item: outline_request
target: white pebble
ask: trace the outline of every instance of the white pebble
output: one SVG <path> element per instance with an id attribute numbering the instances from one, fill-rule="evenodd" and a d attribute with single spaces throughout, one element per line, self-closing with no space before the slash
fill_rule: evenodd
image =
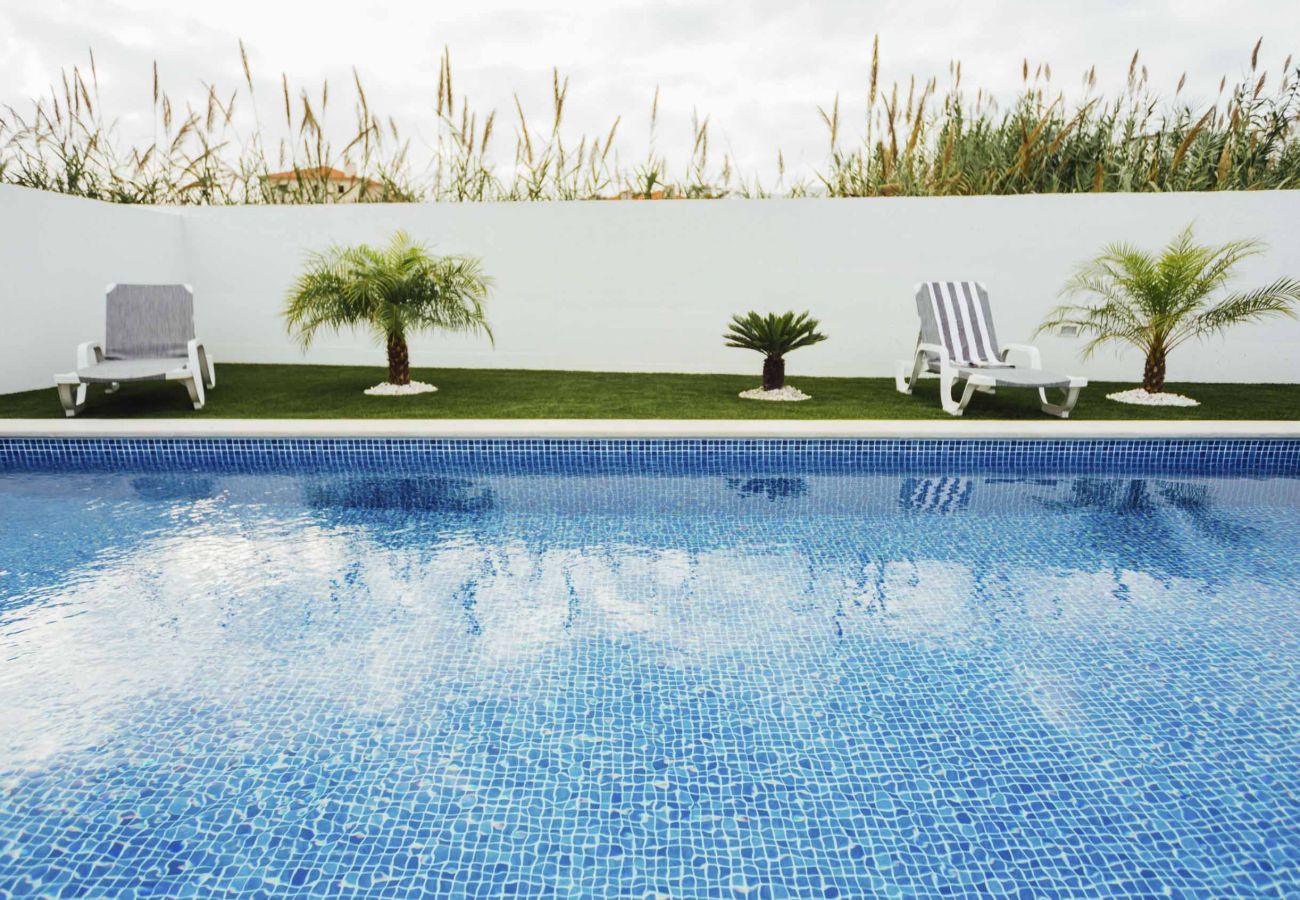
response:
<path id="1" fill-rule="evenodd" d="M 384 396 L 388 397 L 405 396 L 434 392 L 438 391 L 437 386 L 412 380 L 408 385 L 397 385 L 385 382 L 365 390 L 365 394 L 371 396 Z"/>
<path id="2" fill-rule="evenodd" d="M 1107 399 L 1126 404 L 1148 406 L 1181 407 L 1191 407 L 1198 406 L 1199 402 L 1191 398 L 1179 394 L 1167 392 L 1152 393 L 1140 388 L 1106 395 Z"/>
<path id="3" fill-rule="evenodd" d="M 788 385 L 776 390 L 766 391 L 759 388 L 749 390 L 742 392 L 738 395 L 740 398 L 770 401 L 781 401 L 790 402 L 808 400 L 812 397 L 795 388 Z"/>

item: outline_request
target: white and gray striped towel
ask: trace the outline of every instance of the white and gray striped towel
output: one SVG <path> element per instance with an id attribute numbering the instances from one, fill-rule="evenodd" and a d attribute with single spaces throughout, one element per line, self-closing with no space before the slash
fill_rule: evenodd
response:
<path id="1" fill-rule="evenodd" d="M 947 350 L 950 361 L 957 365 L 979 367 L 1003 367 L 1007 365 L 998 358 L 998 349 L 991 325 L 991 316 L 986 295 L 976 282 L 927 282 L 926 286 L 940 341 Z"/>

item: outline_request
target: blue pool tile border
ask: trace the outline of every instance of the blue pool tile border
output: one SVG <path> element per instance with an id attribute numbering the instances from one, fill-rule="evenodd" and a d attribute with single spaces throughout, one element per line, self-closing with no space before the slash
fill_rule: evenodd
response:
<path id="1" fill-rule="evenodd" d="M 781 469 L 847 471 L 1147 472 L 1300 476 L 1300 440 L 1288 438 L 1162 439 L 947 439 L 651 439 L 250 438 L 31 438 L 0 438 L 0 471 L 84 471 L 214 469 L 234 471 L 426 471 L 431 469 L 528 474 L 585 471 L 706 472 L 742 469 Z"/>

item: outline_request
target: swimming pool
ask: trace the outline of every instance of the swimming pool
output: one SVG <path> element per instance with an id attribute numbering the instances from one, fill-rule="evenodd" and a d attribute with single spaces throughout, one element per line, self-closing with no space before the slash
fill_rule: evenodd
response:
<path id="1" fill-rule="evenodd" d="M 1300 441 L 652 442 L 9 440 L 0 453 L 0 895 L 615 896 L 731 897 L 1284 895 L 1300 886 Z"/>

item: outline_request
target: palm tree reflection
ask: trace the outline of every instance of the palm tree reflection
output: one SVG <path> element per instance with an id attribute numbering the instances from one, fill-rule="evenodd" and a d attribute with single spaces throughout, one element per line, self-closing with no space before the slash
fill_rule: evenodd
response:
<path id="1" fill-rule="evenodd" d="M 1191 553 L 1183 532 L 1188 526 L 1216 543 L 1239 545 L 1255 536 L 1255 530 L 1217 510 L 1207 485 L 1158 480 L 1080 477 L 1071 482 L 1069 499 L 1043 500 L 1046 507 L 1078 515 L 1077 523 L 1085 538 L 1084 549 L 1115 570 L 1145 571 L 1159 578 L 1205 576 L 1214 574 L 1197 565 L 1197 556 Z"/>
<path id="2" fill-rule="evenodd" d="M 315 479 L 308 482 L 305 493 L 308 505 L 317 509 L 397 510 L 448 513 L 483 513 L 495 507 L 495 497 L 491 489 L 467 479 L 423 476 L 396 476 L 385 474 Z"/>

